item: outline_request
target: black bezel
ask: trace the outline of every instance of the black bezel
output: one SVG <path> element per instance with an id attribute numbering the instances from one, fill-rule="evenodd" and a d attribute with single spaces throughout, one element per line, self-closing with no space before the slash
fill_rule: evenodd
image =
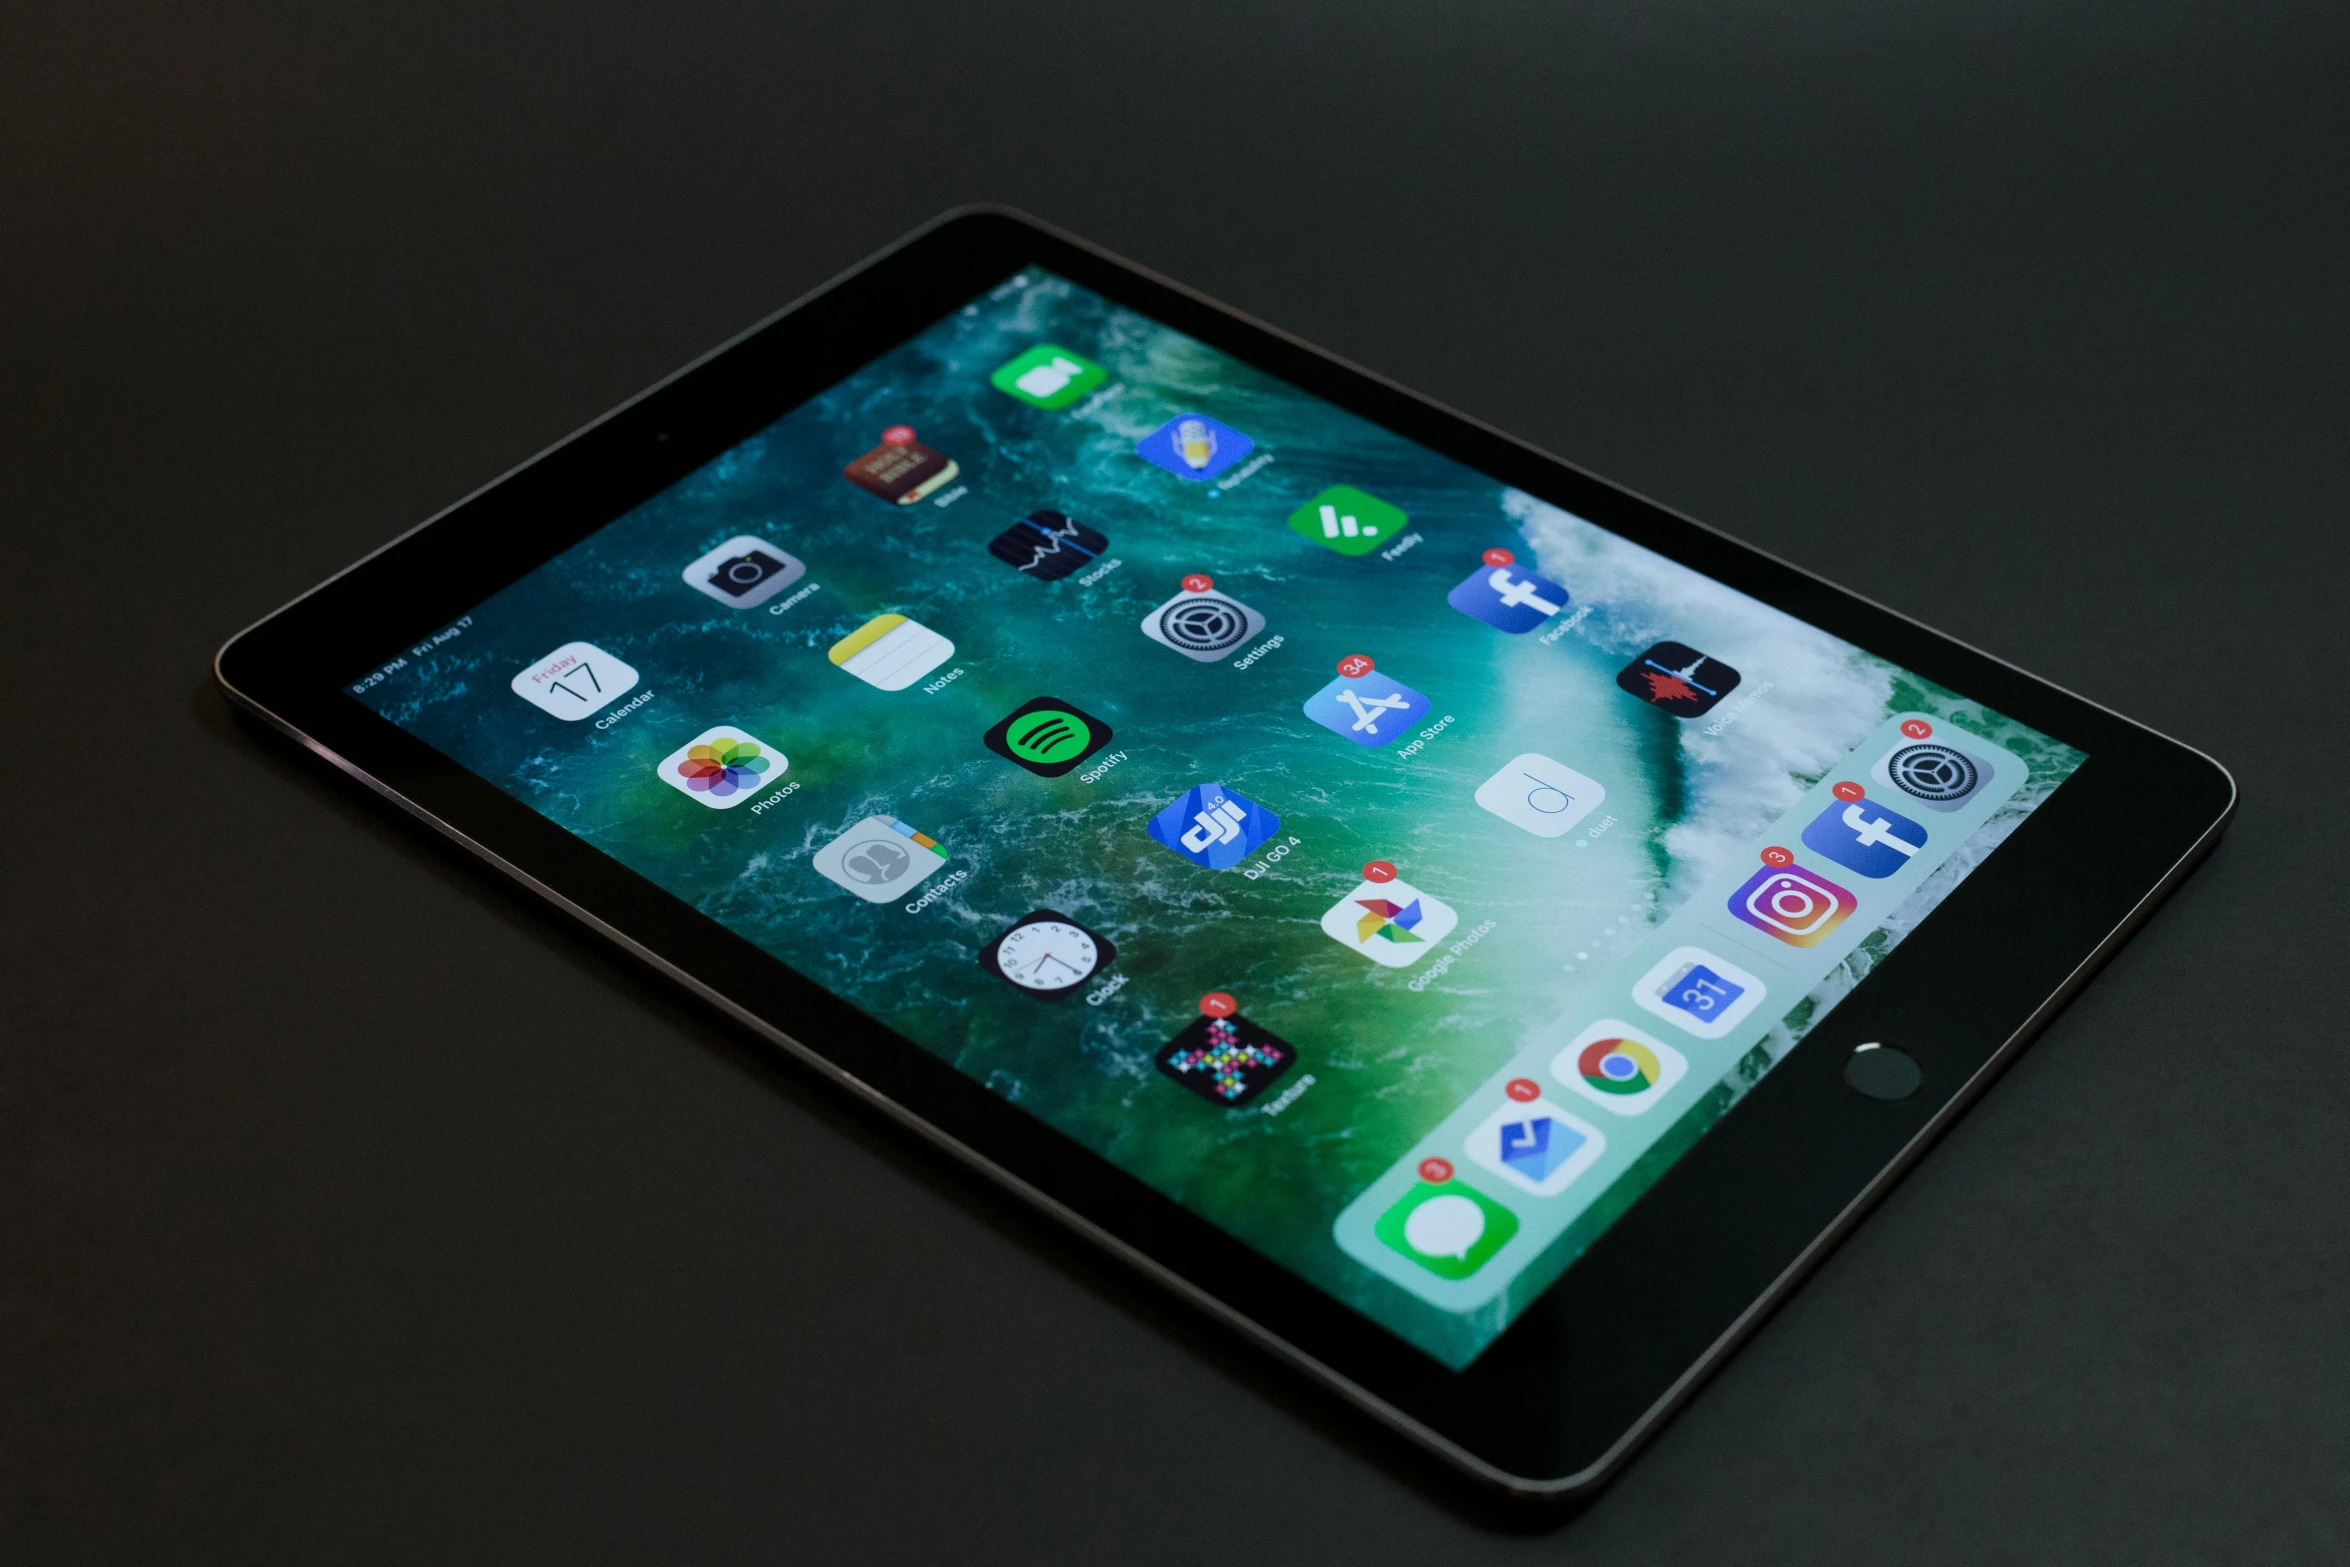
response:
<path id="1" fill-rule="evenodd" d="M 2211 759 L 1902 617 L 1017 214 L 983 208 L 948 215 L 490 485 L 231 640 L 215 662 L 228 695 L 793 1052 L 802 1055 L 1465 1469 L 1520 1495 L 1577 1495 L 1600 1483 L 2215 841 L 2235 804 L 2233 780 Z M 2085 751 L 2087 763 L 1469 1368 L 1455 1373 L 889 1030 L 365 708 L 342 685 L 1029 264 L 1038 264 L 1501 480 L 1585 517 Z M 1840 1068 L 1856 1042 L 1897 1043 L 1925 1067 L 1925 1090 L 1889 1105 L 1848 1090 Z"/>

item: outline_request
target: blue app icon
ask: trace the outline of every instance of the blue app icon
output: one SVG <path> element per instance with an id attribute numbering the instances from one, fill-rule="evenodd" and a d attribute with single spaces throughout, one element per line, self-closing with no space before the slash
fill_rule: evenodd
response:
<path id="1" fill-rule="evenodd" d="M 1503 1124 L 1498 1130 L 1498 1154 L 1502 1162 L 1534 1184 L 1544 1181 L 1588 1142 L 1587 1137 L 1550 1116 L 1538 1116 Z"/>
<path id="2" fill-rule="evenodd" d="M 1183 480 L 1201 483 L 1215 478 L 1251 453 L 1255 444 L 1250 437 L 1201 413 L 1189 412 L 1179 414 L 1137 444 L 1136 454 Z"/>
<path id="3" fill-rule="evenodd" d="M 1302 704 L 1306 716 L 1352 742 L 1367 747 L 1382 747 L 1401 737 L 1431 709 L 1430 698 L 1374 670 L 1357 677 L 1339 676 Z"/>
<path id="4" fill-rule="evenodd" d="M 1909 864 L 1928 842 L 1928 832 L 1923 826 L 1866 798 L 1849 802 L 1837 799 L 1804 829 L 1801 842 L 1812 851 L 1866 878 L 1888 878 Z"/>
<path id="5" fill-rule="evenodd" d="M 1446 601 L 1454 608 L 1508 634 L 1525 634 L 1544 624 L 1567 605 L 1570 596 L 1565 588 L 1540 576 L 1511 565 L 1481 565 L 1449 593 Z"/>
<path id="6" fill-rule="evenodd" d="M 1218 870 L 1233 867 L 1280 831 L 1280 819 L 1273 812 L 1216 782 L 1189 788 L 1152 818 L 1148 833 L 1156 841 L 1203 868 Z"/>

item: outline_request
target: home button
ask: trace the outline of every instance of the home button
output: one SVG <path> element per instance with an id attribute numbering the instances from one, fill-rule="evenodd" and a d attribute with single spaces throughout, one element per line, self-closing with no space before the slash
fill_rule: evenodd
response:
<path id="1" fill-rule="evenodd" d="M 1843 1075 L 1848 1086 L 1865 1097 L 1886 1102 L 1896 1102 L 1912 1096 L 1922 1084 L 1922 1070 L 1912 1057 L 1897 1049 L 1872 1042 L 1858 1045 L 1846 1062 Z"/>

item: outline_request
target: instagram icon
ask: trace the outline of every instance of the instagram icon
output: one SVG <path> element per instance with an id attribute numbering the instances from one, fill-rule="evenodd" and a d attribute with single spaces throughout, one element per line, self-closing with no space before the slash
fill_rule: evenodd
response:
<path id="1" fill-rule="evenodd" d="M 1763 868 L 1734 892 L 1728 902 L 1729 911 L 1742 921 L 1792 946 L 1815 946 L 1835 930 L 1858 906 L 1851 892 L 1799 867 Z"/>

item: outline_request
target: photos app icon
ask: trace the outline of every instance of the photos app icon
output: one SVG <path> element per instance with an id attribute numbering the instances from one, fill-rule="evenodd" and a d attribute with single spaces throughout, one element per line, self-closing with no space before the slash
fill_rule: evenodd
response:
<path id="1" fill-rule="evenodd" d="M 784 775 L 789 762 L 781 752 L 763 744 L 739 726 L 720 725 L 707 730 L 666 757 L 656 766 L 660 780 L 712 809 L 732 809 Z"/>

